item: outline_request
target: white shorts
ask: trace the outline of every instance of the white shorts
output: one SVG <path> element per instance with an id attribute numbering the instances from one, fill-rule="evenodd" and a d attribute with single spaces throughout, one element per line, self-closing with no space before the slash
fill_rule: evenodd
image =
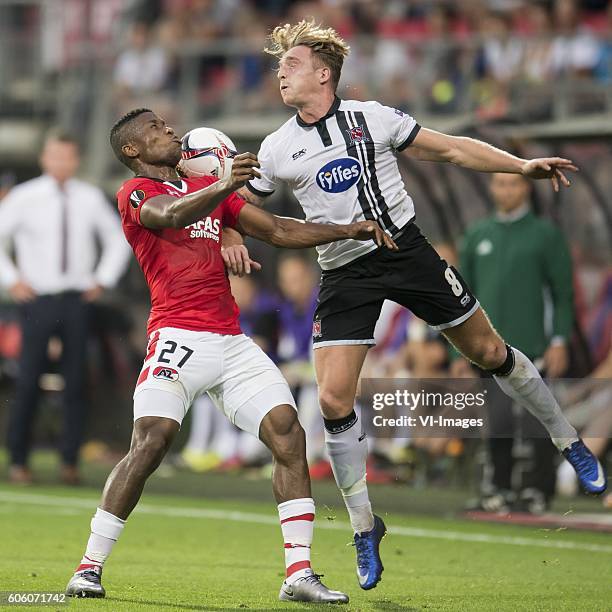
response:
<path id="1" fill-rule="evenodd" d="M 134 393 L 134 420 L 146 416 L 154 416 L 170 418 L 181 424 L 194 399 L 206 392 L 234 425 L 258 437 L 261 420 L 274 407 L 287 404 L 296 408 L 296 404 L 286 381 L 272 360 L 249 338 L 243 334 L 235 336 L 162 327 L 151 335 L 146 356 Z M 173 394 L 181 401 L 168 401 L 167 393 L 152 394 L 146 392 L 139 402 L 139 395 L 145 390 L 157 390 Z"/>

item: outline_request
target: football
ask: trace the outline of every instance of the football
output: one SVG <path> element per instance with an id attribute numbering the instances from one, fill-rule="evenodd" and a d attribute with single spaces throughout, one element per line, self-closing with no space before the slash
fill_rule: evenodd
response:
<path id="1" fill-rule="evenodd" d="M 233 157 L 237 154 L 236 147 L 230 138 L 219 130 L 206 127 L 200 127 L 187 132 L 182 138 L 180 169 L 187 177 L 212 176 L 222 179 L 228 176 L 231 171 Z"/>

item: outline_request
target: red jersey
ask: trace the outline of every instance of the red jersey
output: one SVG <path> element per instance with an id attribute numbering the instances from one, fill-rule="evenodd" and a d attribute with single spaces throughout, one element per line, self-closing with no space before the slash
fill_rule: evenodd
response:
<path id="1" fill-rule="evenodd" d="M 246 202 L 234 194 L 227 197 L 209 215 L 182 229 L 171 228 L 152 230 L 143 226 L 140 221 L 140 210 L 145 200 L 160 195 L 168 195 L 178 198 L 208 186 L 218 180 L 213 177 L 190 178 L 174 181 L 137 177 L 124 182 L 116 195 L 124 233 L 144 273 L 151 294 L 151 311 L 148 323 L 148 334 L 161 327 L 173 327 L 195 331 L 205 331 L 228 335 L 240 334 L 239 311 L 230 290 L 228 277 L 221 253 L 222 227 L 235 227 L 239 213 Z"/>

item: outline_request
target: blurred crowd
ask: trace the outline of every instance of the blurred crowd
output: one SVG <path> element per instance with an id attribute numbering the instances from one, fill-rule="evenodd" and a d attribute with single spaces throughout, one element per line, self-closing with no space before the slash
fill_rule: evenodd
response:
<path id="1" fill-rule="evenodd" d="M 40 39 L 40 59 L 47 75 L 60 75 L 73 68 L 86 72 L 105 66 L 112 74 L 118 111 L 146 97 L 156 108 L 164 105 L 171 114 L 177 97 L 194 96 L 201 119 L 232 111 L 276 112 L 281 108 L 272 59 L 261 53 L 265 36 L 278 23 L 310 17 L 336 28 L 352 46 L 339 89 L 341 96 L 367 100 L 383 95 L 389 104 L 416 114 L 447 114 L 476 111 L 483 119 L 550 117 L 559 101 L 559 86 L 570 99 L 566 113 L 599 110 L 607 104 L 605 87 L 612 79 L 612 4 L 607 0 L 431 0 L 263 0 L 104 0 L 61 0 L 51 3 L 18 3 L 3 12 L 6 66 L 2 68 L 6 77 L 15 77 L 16 96 L 24 97 L 23 69 L 29 50 L 23 43 L 28 37 Z"/>
<path id="2" fill-rule="evenodd" d="M 266 33 L 281 20 L 296 21 L 308 15 L 337 29 L 349 42 L 352 50 L 346 62 L 339 90 L 341 97 L 372 100 L 384 96 L 388 103 L 409 113 L 444 114 L 476 111 L 482 118 L 495 119 L 518 116 L 544 119 L 552 114 L 559 79 L 571 89 L 594 82 L 595 88 L 579 92 L 571 99 L 571 112 L 599 110 L 605 103 L 605 94 L 596 87 L 609 83 L 612 76 L 612 3 L 565 0 L 526 2 L 514 0 L 450 2 L 346 0 L 342 1 L 260 2 L 200 0 L 152 0 L 135 7 L 125 49 L 118 55 L 114 75 L 120 105 L 129 106 L 131 99 L 145 92 L 171 98 L 180 94 L 179 86 L 184 56 L 195 53 L 198 104 L 203 118 L 237 107 L 234 92 L 241 91 L 240 108 L 263 113 L 280 109 L 273 61 L 260 53 Z"/>

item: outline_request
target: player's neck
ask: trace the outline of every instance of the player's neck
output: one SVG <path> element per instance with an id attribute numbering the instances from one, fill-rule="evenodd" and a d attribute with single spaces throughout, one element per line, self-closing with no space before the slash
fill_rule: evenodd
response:
<path id="1" fill-rule="evenodd" d="M 177 172 L 176 168 L 168 166 L 162 166 L 164 167 L 149 165 L 140 165 L 135 171 L 135 175 L 170 181 L 175 181 L 181 178 Z"/>
<path id="2" fill-rule="evenodd" d="M 302 120 L 307 123 L 312 123 L 316 122 L 328 113 L 335 99 L 335 94 L 332 92 L 326 92 L 326 93 L 312 100 L 301 106 L 297 107 L 298 113 Z"/>

